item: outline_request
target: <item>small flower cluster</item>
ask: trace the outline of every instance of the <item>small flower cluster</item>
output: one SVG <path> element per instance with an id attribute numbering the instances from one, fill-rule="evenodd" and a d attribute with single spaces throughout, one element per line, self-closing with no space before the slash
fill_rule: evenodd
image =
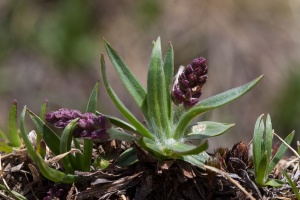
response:
<path id="1" fill-rule="evenodd" d="M 81 137 L 86 138 L 99 139 L 103 140 L 108 139 L 108 135 L 106 131 L 107 129 L 111 127 L 111 124 L 109 120 L 104 116 L 100 115 L 98 116 L 93 113 L 88 113 L 90 112 L 84 113 L 84 114 L 77 110 L 73 110 L 64 108 L 62 108 L 57 111 L 48 112 L 45 117 L 46 120 L 57 128 L 64 128 L 73 120 L 77 118 L 79 118 L 77 127 L 73 133 L 74 137 Z"/>
<path id="2" fill-rule="evenodd" d="M 68 194 L 69 187 L 66 185 L 58 185 L 60 186 L 55 186 L 51 188 L 50 189 L 47 193 L 47 196 L 44 197 L 43 200 L 62 199 L 66 199 Z"/>
<path id="3" fill-rule="evenodd" d="M 208 70 L 206 60 L 206 59 L 201 57 L 195 59 L 185 68 L 183 72 L 179 75 L 178 80 L 176 80 L 174 86 L 173 85 L 172 98 L 173 102 L 177 105 L 183 103 L 185 107 L 190 107 L 198 103 L 200 97 L 202 93 L 202 87 L 205 83 L 207 79 L 207 74 Z"/>

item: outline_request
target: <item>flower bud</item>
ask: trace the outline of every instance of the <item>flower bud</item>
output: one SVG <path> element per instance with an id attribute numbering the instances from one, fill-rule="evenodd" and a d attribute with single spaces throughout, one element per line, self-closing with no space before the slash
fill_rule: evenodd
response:
<path id="1" fill-rule="evenodd" d="M 201 57 L 193 60 L 181 73 L 178 77 L 174 84 L 172 94 L 171 94 L 173 102 L 177 105 L 183 103 L 185 107 L 191 107 L 196 104 L 197 104 L 202 93 L 202 88 L 205 83 L 207 79 L 207 74 L 208 70 L 206 62 L 206 59 L 205 59 Z"/>

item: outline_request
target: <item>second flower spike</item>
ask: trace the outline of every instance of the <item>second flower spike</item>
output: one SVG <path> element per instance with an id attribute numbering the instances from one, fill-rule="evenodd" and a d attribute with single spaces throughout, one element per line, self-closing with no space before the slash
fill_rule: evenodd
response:
<path id="1" fill-rule="evenodd" d="M 105 116 L 99 115 L 98 116 L 93 113 L 89 113 L 89 112 L 82 114 L 80 111 L 63 108 L 62 108 L 57 111 L 48 112 L 45 117 L 48 122 L 52 124 L 57 128 L 64 128 L 73 120 L 77 118 L 79 118 L 77 127 L 73 133 L 74 137 L 81 137 L 86 138 L 99 139 L 103 140 L 108 139 L 108 135 L 105 131 L 112 126 L 110 122 Z"/>

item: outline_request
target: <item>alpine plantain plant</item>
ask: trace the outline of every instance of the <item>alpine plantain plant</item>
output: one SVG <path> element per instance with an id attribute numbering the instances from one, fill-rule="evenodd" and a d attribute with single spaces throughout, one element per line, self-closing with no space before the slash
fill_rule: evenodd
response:
<path id="1" fill-rule="evenodd" d="M 82 175 L 77 175 L 75 171 L 89 172 L 93 166 L 98 166 L 102 169 L 108 166 L 108 161 L 100 157 L 93 159 L 93 139 L 102 142 L 109 140 L 118 140 L 132 142 L 150 153 L 158 160 L 175 159 L 180 159 L 200 167 L 204 169 L 204 163 L 210 157 L 205 151 L 208 146 L 207 138 L 217 136 L 222 134 L 235 124 L 230 124 L 206 121 L 191 123 L 194 118 L 201 114 L 224 105 L 238 98 L 253 88 L 262 78 L 262 75 L 249 83 L 201 101 L 199 101 L 202 92 L 202 88 L 206 81 L 208 69 L 205 58 L 196 58 L 186 67 L 181 67 L 172 84 L 174 73 L 174 55 L 171 42 L 163 61 L 162 57 L 160 37 L 154 44 L 148 69 L 147 90 L 142 86 L 115 50 L 105 41 L 106 50 L 111 61 L 121 80 L 144 115 L 145 123 L 140 122 L 124 105 L 108 83 L 104 56 L 101 54 L 101 67 L 103 83 L 112 101 L 128 121 L 124 121 L 115 117 L 97 112 L 97 98 L 99 82 L 94 87 L 90 96 L 85 113 L 75 110 L 63 108 L 46 113 L 47 101 L 42 105 L 39 117 L 25 106 L 22 112 L 20 120 L 20 130 L 23 141 L 27 148 L 29 155 L 36 164 L 44 177 L 55 182 L 65 183 L 69 184 L 83 180 Z M 117 165 L 122 166 L 127 166 L 137 161 L 136 148 L 129 148 L 119 157 Z M 36 142 L 34 146 L 28 137 L 25 125 L 25 116 L 27 112 L 36 127 Z M 50 167 L 45 157 L 45 152 L 48 148 L 60 161 L 62 171 Z M 46 121 L 55 127 L 63 129 L 63 133 L 59 134 L 47 125 Z M 199 145 L 194 145 L 189 141 L 200 140 Z M 15 123 L 15 110 L 10 120 Z"/>
<path id="2" fill-rule="evenodd" d="M 253 159 L 254 169 L 255 181 L 258 187 L 270 186 L 275 187 L 280 187 L 285 183 L 281 180 L 273 179 L 268 177 L 271 173 L 275 167 L 282 158 L 286 152 L 288 148 L 292 141 L 295 134 L 293 130 L 284 140 L 285 143 L 282 143 L 276 152 L 276 153 L 272 152 L 273 147 L 272 143 L 274 130 L 272 128 L 271 118 L 270 115 L 267 115 L 266 122 L 264 126 L 263 115 L 260 115 L 257 120 L 255 126 L 253 138 Z"/>
<path id="3" fill-rule="evenodd" d="M 107 129 L 107 132 L 112 139 L 116 139 L 125 140 L 129 142 L 133 140 L 141 147 L 152 154 L 157 160 L 174 159 L 181 159 L 204 169 L 204 163 L 209 157 L 205 151 L 208 147 L 208 143 L 206 139 L 212 137 L 220 135 L 235 125 L 233 124 L 205 121 L 195 123 L 191 123 L 193 119 L 199 115 L 208 111 L 222 106 L 238 98 L 246 93 L 250 90 L 261 80 L 263 75 L 250 82 L 242 86 L 227 91 L 204 100 L 199 101 L 203 86 L 207 79 L 207 74 L 208 70 L 206 61 L 203 57 L 195 59 L 186 67 L 181 66 L 173 82 L 174 70 L 174 54 L 172 45 L 170 42 L 164 60 L 162 56 L 160 37 L 154 43 L 154 45 L 148 66 L 147 89 L 145 89 L 130 70 L 123 60 L 107 41 L 104 42 L 107 53 L 120 79 L 140 109 L 143 114 L 145 122 L 141 122 L 129 111 L 118 97 L 111 87 L 107 78 L 105 61 L 102 53 L 101 58 L 101 69 L 103 82 L 106 90 L 112 101 L 118 109 L 129 122 L 128 123 L 116 118 L 106 115 L 112 124 L 122 128 L 132 133 L 127 133 L 114 128 Z M 129 164 L 133 163 L 135 150 L 133 148 L 124 152 L 120 159 Z M 194 145 L 189 141 L 199 140 L 198 145 Z"/>

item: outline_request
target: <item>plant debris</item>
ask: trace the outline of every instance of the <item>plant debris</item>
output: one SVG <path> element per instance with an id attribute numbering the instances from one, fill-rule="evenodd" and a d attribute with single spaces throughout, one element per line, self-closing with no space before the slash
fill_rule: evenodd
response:
<path id="1" fill-rule="evenodd" d="M 55 183 L 44 178 L 38 171 L 31 159 L 23 154 L 11 155 L 2 158 L 1 185 L 5 180 L 10 190 L 18 193 L 29 199 L 46 199 L 51 196 L 53 198 L 55 193 L 61 195 L 61 197 L 55 195 L 55 199 L 143 199 L 151 200 L 158 199 L 204 199 L 247 199 L 248 197 L 235 185 L 225 176 L 209 170 L 205 171 L 184 161 L 176 160 L 157 161 L 152 158 L 148 160 L 149 153 L 135 145 L 134 145 L 139 156 L 142 160 L 128 167 L 119 168 L 116 164 L 116 159 L 111 160 L 109 167 L 103 170 L 96 170 L 93 172 L 75 172 L 85 177 L 84 181 L 71 185 Z M 252 168 L 251 159 L 248 158 L 247 147 L 242 141 L 229 150 L 226 148 L 218 148 L 207 164 L 216 167 L 226 173 L 257 199 L 296 199 L 292 191 L 290 186 L 286 184 L 279 188 L 265 187 L 258 189 L 253 180 L 253 175 L 248 171 Z M 274 178 L 285 180 L 279 171 L 280 167 L 284 168 L 299 189 L 300 181 L 299 161 L 292 157 L 286 160 L 281 160 L 277 167 L 270 176 Z M 95 146 L 93 151 L 111 149 L 114 142 L 105 143 L 105 149 Z M 14 199 L 10 192 L 2 190 L 0 198 Z M 119 153 L 125 149 L 114 150 Z"/>

